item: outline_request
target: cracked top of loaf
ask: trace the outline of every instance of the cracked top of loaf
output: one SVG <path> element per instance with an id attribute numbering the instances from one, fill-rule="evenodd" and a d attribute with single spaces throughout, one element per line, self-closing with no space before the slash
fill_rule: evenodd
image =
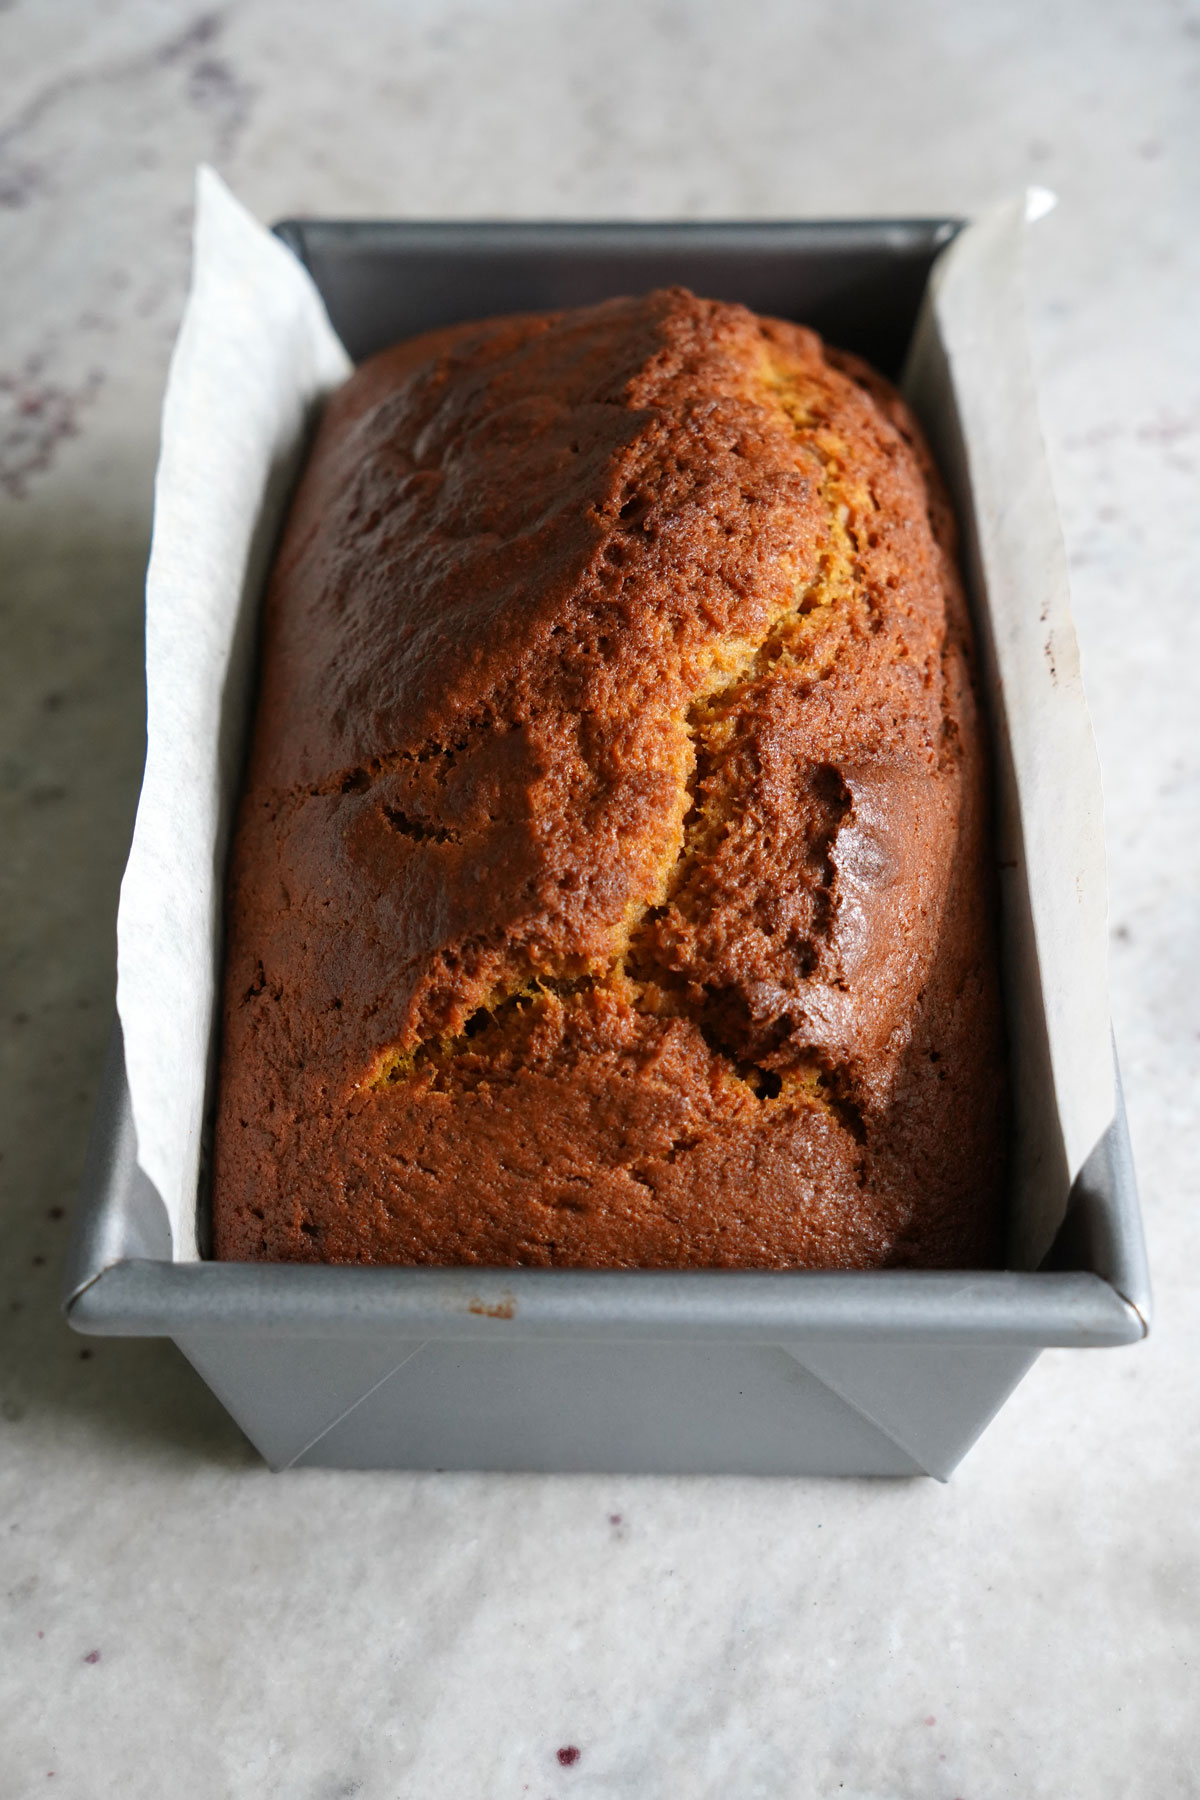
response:
<path id="1" fill-rule="evenodd" d="M 363 365 L 329 403 L 293 507 L 266 601 L 261 692 L 229 879 L 227 963 L 214 1180 L 214 1247 L 222 1258 L 601 1266 L 951 1266 L 994 1261 L 1003 1177 L 1004 1100 L 984 764 L 949 514 L 913 421 L 883 380 L 802 328 L 674 289 L 587 308 L 458 326 L 399 345 Z"/>

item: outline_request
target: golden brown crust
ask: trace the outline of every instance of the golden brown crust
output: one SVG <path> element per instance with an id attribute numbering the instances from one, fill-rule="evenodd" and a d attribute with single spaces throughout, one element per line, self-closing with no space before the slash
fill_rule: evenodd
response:
<path id="1" fill-rule="evenodd" d="M 232 861 L 214 1202 L 215 1252 L 225 1258 L 611 1266 L 939 1266 L 993 1261 L 1002 1181 L 1003 1084 L 983 761 L 948 515 L 915 426 L 887 384 L 804 329 L 674 290 L 586 309 L 461 326 L 398 347 L 364 365 L 330 403 L 293 509 L 267 601 L 261 702 Z"/>

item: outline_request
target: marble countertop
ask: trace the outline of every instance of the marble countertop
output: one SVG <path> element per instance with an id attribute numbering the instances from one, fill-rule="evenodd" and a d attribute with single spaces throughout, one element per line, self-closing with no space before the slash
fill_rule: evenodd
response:
<path id="1" fill-rule="evenodd" d="M 168 0 L 0 0 L 0 838 L 3 855 L 0 1365 L 0 1800 L 400 1796 L 929 1800 L 1200 1795 L 1200 1322 L 1196 1134 L 1200 1105 L 1200 740 L 1197 728 L 1200 412 L 1200 13 L 1194 1 L 846 4 L 511 0 L 344 0 L 334 13 L 264 0 L 204 11 Z M 211 160 L 259 215 L 734 217 L 966 213 L 1034 181 L 1062 200 L 1030 244 L 1035 359 L 1108 798 L 1114 1011 L 1156 1284 L 1156 1330 L 1137 1350 L 1045 1354 L 946 1488 L 930 1483 L 269 1473 L 171 1345 L 75 1338 L 56 1314 L 58 1274 L 111 1005 L 115 898 L 140 778 L 140 609 L 161 387 L 186 280 L 192 168 Z"/>

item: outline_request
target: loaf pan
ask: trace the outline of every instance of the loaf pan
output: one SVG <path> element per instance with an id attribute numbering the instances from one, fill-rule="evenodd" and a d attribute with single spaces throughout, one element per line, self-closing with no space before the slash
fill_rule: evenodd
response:
<path id="1" fill-rule="evenodd" d="M 64 1278 L 64 1311 L 75 1330 L 101 1335 L 172 1338 L 272 1466 L 947 1477 L 1043 1348 L 1117 1346 L 1141 1339 L 1150 1317 L 1147 1269 L 1119 1080 L 1114 1121 L 1075 1179 L 1063 1228 L 1037 1270 L 822 1272 L 497 1270 L 175 1262 L 163 1203 L 138 1167 L 119 1025 L 113 1027 Z M 284 222 L 276 232 L 310 271 L 342 340 L 355 358 L 435 325 L 502 312 L 574 305 L 672 283 L 806 323 L 897 377 L 908 353 L 934 259 L 961 227 L 952 219 L 764 224 L 455 224 Z M 1037 973 L 1019 929 L 1006 932 L 1009 990 L 1025 992 L 1021 1027 L 1010 1026 L 1018 1082 L 1038 1077 Z M 971 494 L 954 457 L 954 405 L 949 404 L 937 444 L 969 539 Z M 986 628 L 987 597 L 967 558 L 977 623 Z M 997 754 L 1001 811 L 1011 772 Z M 1005 900 L 1020 912 L 1020 880 Z"/>

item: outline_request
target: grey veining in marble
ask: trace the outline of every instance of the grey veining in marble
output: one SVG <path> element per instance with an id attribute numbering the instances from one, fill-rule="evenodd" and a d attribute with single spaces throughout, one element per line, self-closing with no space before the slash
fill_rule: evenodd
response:
<path id="1" fill-rule="evenodd" d="M 1200 11 L 1193 0 L 808 4 L 350 0 L 332 9 L 258 0 L 207 10 L 166 0 L 0 0 L 0 802 L 3 1263 L 0 1277 L 0 1798 L 454 1797 L 925 1800 L 1200 1795 L 1200 1324 L 1196 1133 L 1200 1115 L 1200 479 Z M 1114 1008 L 1158 1292 L 1155 1335 L 1138 1351 L 1046 1355 L 947 1488 L 913 1484 L 298 1474 L 271 1478 L 176 1352 L 160 1343 L 81 1342 L 55 1314 L 58 1265 L 110 1006 L 116 888 L 135 804 L 141 747 L 140 602 L 161 385 L 186 281 L 191 169 L 211 159 L 259 214 L 754 216 L 969 211 L 1032 180 L 1058 190 L 1062 204 L 1030 244 L 1035 349 L 1109 807 Z"/>

